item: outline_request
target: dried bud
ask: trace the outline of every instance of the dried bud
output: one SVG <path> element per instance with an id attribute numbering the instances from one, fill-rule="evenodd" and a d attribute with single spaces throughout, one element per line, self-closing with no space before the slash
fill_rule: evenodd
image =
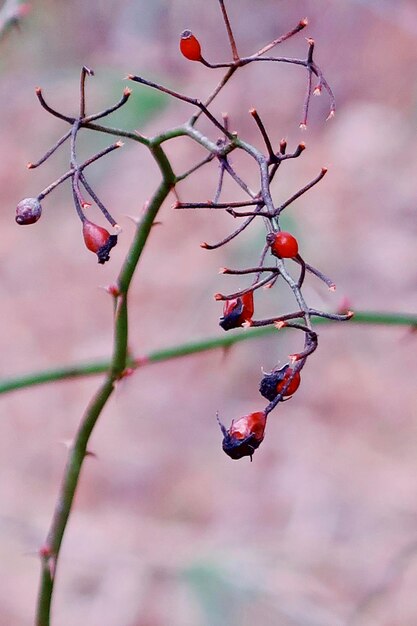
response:
<path id="1" fill-rule="evenodd" d="M 266 416 L 264 412 L 255 412 L 232 421 L 231 427 L 227 430 L 223 424 L 219 421 L 222 432 L 224 436 L 222 446 L 225 453 L 233 459 L 239 459 L 245 456 L 252 456 L 254 452 L 259 446 L 263 440 L 266 423 Z"/>
<path id="2" fill-rule="evenodd" d="M 98 258 L 98 263 L 103 264 L 110 259 L 110 255 L 109 254 L 111 249 L 117 244 L 117 235 L 112 235 L 105 229 L 87 220 L 83 221 L 83 235 L 85 244 L 88 249 L 96 254 Z"/>
<path id="3" fill-rule="evenodd" d="M 224 305 L 223 311 L 223 315 L 220 319 L 219 324 L 225 331 L 235 328 L 240 327 L 244 324 L 250 323 L 254 312 L 253 291 L 249 291 L 241 296 L 233 299 L 227 300 Z"/>
<path id="4" fill-rule="evenodd" d="M 259 390 L 262 396 L 272 402 L 276 397 L 284 388 L 287 384 L 290 378 L 292 377 L 283 395 L 285 397 L 289 396 L 295 393 L 299 386 L 301 381 L 300 373 L 298 372 L 294 373 L 291 367 L 287 364 L 281 368 L 264 375 L 261 381 Z"/>
<path id="5" fill-rule="evenodd" d="M 40 201 L 36 198 L 26 198 L 19 202 L 16 208 L 16 214 L 15 221 L 20 225 L 25 225 L 32 224 L 36 222 L 40 219 L 42 213 L 42 209 Z"/>

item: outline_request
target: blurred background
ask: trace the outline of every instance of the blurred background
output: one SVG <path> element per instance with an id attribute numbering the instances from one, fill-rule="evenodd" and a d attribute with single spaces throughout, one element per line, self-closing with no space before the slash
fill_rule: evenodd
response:
<path id="1" fill-rule="evenodd" d="M 222 451 L 216 409 L 225 423 L 265 406 L 257 391 L 262 368 L 269 370 L 301 346 L 298 332 L 240 344 L 226 353 L 218 351 L 144 368 L 122 382 L 104 412 L 90 444 L 98 458 L 87 459 L 60 559 L 52 624 L 62 626 L 413 626 L 417 623 L 417 390 L 416 335 L 407 329 L 340 324 L 321 328 L 319 348 L 304 369 L 302 385 L 294 398 L 270 416 L 266 438 L 252 461 L 232 462 Z M 112 304 L 102 287 L 114 281 L 134 232 L 130 216 L 137 216 L 158 182 L 159 173 L 144 147 L 128 144 L 88 170 L 89 180 L 124 229 L 110 262 L 102 267 L 85 248 L 67 184 L 45 199 L 43 217 L 34 227 L 18 228 L 13 216 L 18 200 L 35 195 L 68 168 L 68 146 L 62 147 L 44 166 L 29 172 L 24 164 L 38 159 L 67 128 L 40 108 L 33 90 L 40 85 L 49 104 L 70 115 L 77 111 L 80 67 L 84 64 L 96 70 L 87 87 L 87 112 L 103 109 L 120 98 L 127 73 L 137 73 L 204 100 L 221 75 L 185 60 L 178 52 L 179 32 L 188 27 L 198 36 L 209 61 L 225 60 L 230 50 L 216 0 L 110 0 L 95 3 L 34 1 L 19 30 L 11 30 L 1 41 L 0 147 L 2 323 L 0 329 L 1 377 L 106 357 L 111 353 Z M 333 311 L 346 298 L 354 310 L 416 311 L 417 91 L 417 8 L 413 0 L 243 0 L 228 3 L 240 53 L 249 55 L 308 16 L 309 28 L 279 48 L 279 55 L 305 57 L 307 35 L 316 39 L 316 58 L 337 95 L 337 117 L 327 123 L 328 97 L 313 98 L 308 131 L 299 131 L 306 78 L 302 68 L 258 63 L 241 71 L 212 107 L 213 113 L 230 112 L 231 128 L 261 148 L 261 140 L 248 110 L 255 105 L 276 144 L 285 136 L 291 150 L 302 140 L 308 145 L 301 158 L 284 164 L 274 186 L 274 198 L 279 204 L 317 175 L 323 165 L 330 168 L 324 180 L 289 209 L 283 225 L 297 235 L 305 259 L 332 276 L 338 287 L 334 295 L 310 276 L 304 290 L 309 303 Z M 32 624 L 39 574 L 37 552 L 47 533 L 66 457 L 65 442 L 71 439 L 99 380 L 92 378 L 28 389 L 2 396 L 0 414 L 0 626 Z M 184 341 L 223 334 L 217 323 L 222 310 L 211 294 L 232 291 L 246 283 L 217 273 L 220 266 L 244 267 L 257 261 L 264 234 L 260 223 L 227 247 L 208 253 L 198 243 L 220 239 L 236 226 L 230 216 L 203 212 L 173 212 L 171 198 L 164 206 L 132 286 L 130 298 L 131 350 L 136 356 Z M 190 113 L 189 107 L 132 84 L 134 97 L 107 123 L 151 135 L 182 122 Z M 182 201 L 209 199 L 217 186 L 217 167 L 214 163 L 179 186 Z M 292 299 L 282 286 L 256 294 L 258 316 L 293 310 Z M 166 146 L 178 174 L 205 156 L 199 147 L 182 138 Z M 111 143 L 111 137 L 85 132 L 80 141 L 80 159 Z M 232 163 L 254 188 L 258 176 L 248 159 L 233 156 Z M 233 183 L 226 182 L 225 199 L 236 197 Z"/>

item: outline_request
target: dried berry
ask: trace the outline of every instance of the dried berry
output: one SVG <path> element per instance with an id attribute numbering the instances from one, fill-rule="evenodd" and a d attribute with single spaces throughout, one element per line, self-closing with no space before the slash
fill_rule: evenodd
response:
<path id="1" fill-rule="evenodd" d="M 301 381 L 300 373 L 298 371 L 293 374 L 292 368 L 287 364 L 281 368 L 263 376 L 261 381 L 259 390 L 262 396 L 272 402 L 276 397 L 284 388 L 292 375 L 292 378 L 288 386 L 283 395 L 285 397 L 289 396 L 295 393 L 299 386 Z"/>
<path id="2" fill-rule="evenodd" d="M 180 50 L 184 57 L 189 60 L 196 61 L 200 61 L 202 57 L 201 54 L 201 47 L 199 42 L 190 30 L 184 30 L 181 35 L 180 44 Z"/>
<path id="3" fill-rule="evenodd" d="M 42 209 L 40 201 L 36 198 L 26 198 L 19 202 L 16 208 L 16 214 L 15 221 L 20 225 L 25 225 L 32 224 L 36 222 L 40 219 L 42 213 Z"/>
<path id="4" fill-rule="evenodd" d="M 98 258 L 98 263 L 103 264 L 110 259 L 110 255 L 109 254 L 111 249 L 117 244 L 117 235 L 111 235 L 106 229 L 95 224 L 86 219 L 83 223 L 83 235 L 85 244 L 88 249 L 96 254 Z"/>
<path id="5" fill-rule="evenodd" d="M 236 460 L 246 456 L 252 456 L 255 451 L 263 441 L 266 423 L 266 416 L 264 412 L 255 412 L 248 415 L 244 416 L 232 421 L 232 423 L 228 430 L 219 422 L 224 438 L 223 437 L 222 447 L 225 453 L 233 459 Z"/>
<path id="6" fill-rule="evenodd" d="M 241 327 L 244 322 L 250 322 L 254 312 L 254 308 L 253 291 L 250 291 L 234 299 L 226 300 L 223 309 L 223 315 L 220 319 L 219 325 L 226 331 L 234 328 Z"/>

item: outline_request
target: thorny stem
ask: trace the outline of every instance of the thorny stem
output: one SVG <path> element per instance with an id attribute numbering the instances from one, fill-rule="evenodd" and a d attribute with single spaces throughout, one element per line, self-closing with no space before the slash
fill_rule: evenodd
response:
<path id="1" fill-rule="evenodd" d="M 133 369 L 140 369 L 148 365 L 183 357 L 207 351 L 227 348 L 239 343 L 270 336 L 276 333 L 276 328 L 270 325 L 278 318 L 270 318 L 267 326 L 255 321 L 247 331 L 220 337 L 198 340 L 151 352 L 138 358 L 128 357 L 126 366 Z M 106 373 L 110 366 L 110 360 L 103 360 L 65 366 L 0 380 L 0 395 L 17 390 L 54 382 L 87 377 Z M 417 315 L 409 314 L 373 312 L 369 311 L 356 311 L 350 321 L 350 325 L 389 326 L 417 330 Z M 332 321 L 330 313 L 329 318 L 315 319 L 315 325 L 329 325 Z M 322 313 L 318 311 L 312 315 L 321 315 Z M 300 312 L 296 312 L 299 317 Z"/>
<path id="2" fill-rule="evenodd" d="M 175 178 L 171 167 L 161 147 L 157 146 L 152 149 L 152 153 L 162 172 L 162 181 L 148 205 L 145 213 L 137 228 L 136 233 L 117 281 L 119 294 L 116 299 L 114 342 L 113 355 L 109 365 L 105 379 L 90 403 L 82 419 L 69 454 L 51 526 L 47 536 L 46 542 L 41 551 L 42 570 L 36 617 L 36 626 L 48 626 L 50 622 L 50 613 L 57 563 L 63 537 L 70 513 L 83 462 L 86 456 L 88 441 L 101 412 L 115 388 L 116 383 L 122 376 L 127 364 L 128 317 L 127 302 L 129 286 L 153 223 L 160 207 L 172 188 Z"/>

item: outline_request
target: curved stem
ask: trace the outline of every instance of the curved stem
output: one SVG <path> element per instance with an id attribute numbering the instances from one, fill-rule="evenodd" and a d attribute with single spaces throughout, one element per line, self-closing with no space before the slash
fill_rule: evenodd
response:
<path id="1" fill-rule="evenodd" d="M 83 463 L 87 453 L 88 441 L 102 411 L 113 391 L 116 383 L 122 376 L 127 364 L 128 324 L 127 295 L 129 287 L 157 212 L 174 184 L 175 177 L 167 157 L 160 146 L 152 146 L 151 151 L 162 172 L 162 181 L 149 203 L 145 214 L 138 226 L 132 243 L 118 279 L 119 294 L 116 298 L 113 355 L 107 370 L 107 375 L 86 410 L 70 450 L 50 528 L 45 545 L 40 549 L 41 563 L 41 576 L 35 626 L 50 626 L 50 615 L 56 568 L 62 541 L 71 511 Z"/>

